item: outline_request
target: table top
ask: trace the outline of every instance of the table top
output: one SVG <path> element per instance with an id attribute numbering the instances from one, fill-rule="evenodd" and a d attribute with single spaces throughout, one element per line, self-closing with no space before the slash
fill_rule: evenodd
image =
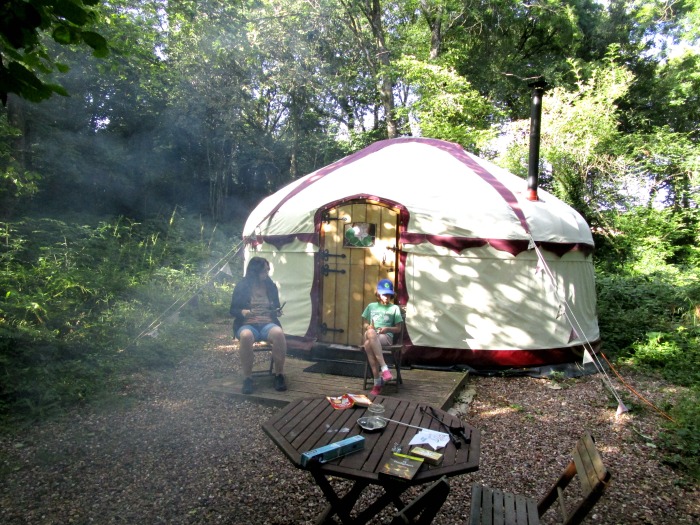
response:
<path id="1" fill-rule="evenodd" d="M 381 484 L 386 482 L 386 477 L 380 479 L 378 471 L 382 465 L 382 460 L 389 456 L 396 443 L 402 444 L 403 453 L 410 453 L 409 441 L 421 430 L 389 421 L 385 429 L 378 431 L 365 431 L 357 423 L 358 418 L 372 415 L 364 408 L 334 409 L 324 396 L 299 400 L 291 402 L 263 425 L 263 430 L 296 467 L 301 468 L 301 453 L 357 435 L 365 437 L 364 449 L 319 465 L 323 474 Z M 462 443 L 459 449 L 451 442 L 437 452 L 444 454 L 443 464 L 436 466 L 425 464 L 407 484 L 422 484 L 438 479 L 444 475 L 449 477 L 474 471 L 479 468 L 480 445 L 480 431 L 457 418 L 441 410 L 435 409 L 438 416 L 449 426 L 462 426 L 471 443 Z M 383 404 L 386 410 L 381 416 L 406 424 L 438 431 L 444 431 L 440 424 L 421 410 L 429 405 L 388 397 L 378 396 L 373 402 Z"/>

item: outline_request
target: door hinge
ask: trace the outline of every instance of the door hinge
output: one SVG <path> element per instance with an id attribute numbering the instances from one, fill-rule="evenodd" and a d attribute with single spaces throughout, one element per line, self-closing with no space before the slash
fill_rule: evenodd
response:
<path id="1" fill-rule="evenodd" d="M 320 326 L 320 330 L 323 335 L 325 335 L 329 332 L 342 333 L 344 333 L 344 329 L 339 329 L 329 328 L 326 323 L 322 323 Z"/>
<path id="2" fill-rule="evenodd" d="M 336 269 L 331 269 L 327 263 L 323 268 L 323 275 L 328 277 L 329 273 L 338 273 L 345 274 L 347 270 L 343 269 L 338 270 Z"/>
<path id="3" fill-rule="evenodd" d="M 320 252 L 321 255 L 324 260 L 328 260 L 331 257 L 335 257 L 344 259 L 346 258 L 346 254 L 331 254 L 328 250 L 324 250 Z"/>

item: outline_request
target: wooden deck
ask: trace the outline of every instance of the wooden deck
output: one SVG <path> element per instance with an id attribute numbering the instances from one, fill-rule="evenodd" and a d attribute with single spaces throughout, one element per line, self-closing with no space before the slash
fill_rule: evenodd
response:
<path id="1" fill-rule="evenodd" d="M 266 374 L 258 374 L 254 377 L 255 391 L 250 395 L 241 394 L 242 379 L 239 374 L 222 378 L 210 383 L 209 388 L 224 395 L 269 405 L 282 406 L 293 400 L 307 397 L 336 396 L 346 393 L 368 394 L 368 391 L 362 391 L 362 378 L 305 371 L 315 362 L 288 355 L 285 366 L 285 373 L 288 389 L 284 392 L 276 392 L 272 385 L 272 376 Z M 442 371 L 402 368 L 403 383 L 397 392 L 394 386 L 388 385 L 383 388 L 382 395 L 408 400 L 427 403 L 437 408 L 447 410 L 452 406 L 457 395 L 466 383 L 468 372 Z"/>

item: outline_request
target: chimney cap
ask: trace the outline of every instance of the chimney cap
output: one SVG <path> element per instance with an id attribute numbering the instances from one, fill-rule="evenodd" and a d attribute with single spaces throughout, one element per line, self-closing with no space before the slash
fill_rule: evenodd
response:
<path id="1" fill-rule="evenodd" d="M 528 87 L 539 88 L 544 88 L 548 87 L 548 85 L 546 81 L 544 76 L 538 76 L 536 77 L 531 77 L 524 80 L 529 80 Z"/>

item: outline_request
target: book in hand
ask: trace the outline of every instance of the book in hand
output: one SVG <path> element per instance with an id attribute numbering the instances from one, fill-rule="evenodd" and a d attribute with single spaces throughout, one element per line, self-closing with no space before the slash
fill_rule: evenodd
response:
<path id="1" fill-rule="evenodd" d="M 409 480 L 413 478 L 424 462 L 423 458 L 408 455 L 394 452 L 385 459 L 379 471 L 380 476 L 381 475 L 391 476 L 403 479 Z"/>

